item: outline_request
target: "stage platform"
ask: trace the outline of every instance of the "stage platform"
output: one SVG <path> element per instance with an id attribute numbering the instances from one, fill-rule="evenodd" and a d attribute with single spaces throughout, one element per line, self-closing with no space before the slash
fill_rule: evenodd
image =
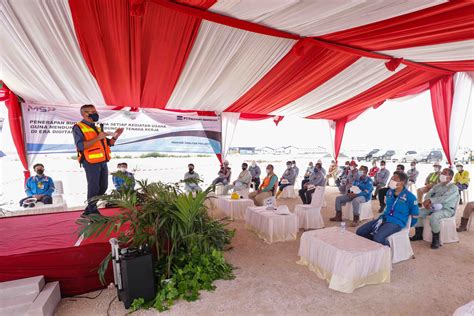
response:
<path id="1" fill-rule="evenodd" d="M 32 215 L 0 218 L 0 282 L 35 276 L 44 275 L 47 282 L 59 281 L 62 296 L 71 296 L 86 293 L 103 287 L 100 283 L 97 271 L 98 266 L 110 251 L 110 246 L 108 242 L 109 237 L 101 236 L 91 239 L 79 240 L 76 232 L 78 227 L 75 222 L 83 211 L 68 211 L 68 212 L 39 215 Z M 110 216 L 117 213 L 120 209 L 102 209 L 101 214 Z M 112 280 L 112 269 L 108 268 L 107 277 L 108 282 Z"/>

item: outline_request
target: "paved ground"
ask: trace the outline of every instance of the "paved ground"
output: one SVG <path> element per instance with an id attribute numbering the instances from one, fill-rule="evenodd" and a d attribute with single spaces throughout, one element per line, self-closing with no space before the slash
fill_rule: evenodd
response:
<path id="1" fill-rule="evenodd" d="M 427 242 L 420 241 L 412 243 L 416 259 L 394 264 L 390 284 L 368 286 L 358 289 L 353 294 L 345 294 L 328 289 L 328 285 L 305 267 L 296 264 L 299 241 L 280 243 L 269 245 L 258 239 L 255 234 L 245 229 L 243 222 L 234 222 L 231 226 L 237 229 L 232 250 L 226 253 L 227 259 L 237 268 L 235 281 L 216 281 L 217 289 L 213 292 L 203 292 L 199 301 L 191 303 L 179 302 L 166 314 L 183 315 L 355 315 L 451 315 L 456 308 L 474 299 L 474 231 L 460 234 L 460 242 L 445 245 L 438 250 L 431 250 Z M 115 296 L 115 290 L 106 290 L 95 300 L 67 298 L 62 300 L 57 311 L 56 315 L 106 315 L 109 303 Z M 335 188 L 328 188 L 327 198 L 328 206 L 322 210 L 326 227 L 335 225 L 327 220 L 334 214 L 334 200 L 337 195 Z M 124 315 L 128 313 L 120 302 L 114 301 L 110 308 L 110 315 Z M 294 205 L 300 201 L 294 200 L 280 200 L 279 203 L 288 205 L 292 211 Z M 157 311 L 137 311 L 135 315 L 156 315 Z M 462 212 L 462 206 L 457 212 L 458 220 Z M 374 200 L 373 207 L 375 212 L 378 207 Z"/>

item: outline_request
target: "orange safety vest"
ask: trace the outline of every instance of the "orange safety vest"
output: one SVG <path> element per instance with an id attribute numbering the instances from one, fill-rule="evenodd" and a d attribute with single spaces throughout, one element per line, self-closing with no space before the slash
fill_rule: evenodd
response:
<path id="1" fill-rule="evenodd" d="M 111 152 L 106 139 L 104 139 L 96 142 L 90 147 L 82 151 L 78 151 L 78 160 L 80 163 L 84 160 L 91 164 L 106 162 L 110 160 L 110 154 Z M 93 128 L 86 124 L 82 122 L 75 123 L 80 129 L 84 136 L 84 140 L 86 141 L 94 139 L 101 131 L 100 127 Z"/>
<path id="2" fill-rule="evenodd" d="M 274 175 L 274 174 L 270 177 L 265 177 L 263 182 L 260 186 L 260 189 L 263 189 L 269 186 L 270 183 L 272 178 Z"/>

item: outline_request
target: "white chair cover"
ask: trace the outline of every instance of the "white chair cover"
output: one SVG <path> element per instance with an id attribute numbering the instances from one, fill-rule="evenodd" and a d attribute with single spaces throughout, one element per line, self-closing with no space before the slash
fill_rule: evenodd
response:
<path id="1" fill-rule="evenodd" d="M 54 181 L 55 191 L 54 193 L 59 194 L 57 195 L 61 195 L 64 194 L 63 183 L 61 180 L 57 180 L 59 181 Z"/>
<path id="2" fill-rule="evenodd" d="M 410 242 L 409 235 L 411 224 L 411 216 L 409 216 L 406 227 L 400 231 L 396 233 L 389 236 L 388 239 L 390 245 L 392 257 L 392 263 L 394 264 L 414 257 L 414 253 Z"/>
<path id="3" fill-rule="evenodd" d="M 444 218 L 440 220 L 440 245 L 447 243 L 459 242 L 459 238 L 456 229 L 456 220 L 455 216 L 448 218 Z M 423 240 L 428 242 L 432 242 L 432 234 L 430 222 L 430 218 L 428 217 L 424 219 Z"/>
<path id="4" fill-rule="evenodd" d="M 360 220 L 373 219 L 373 214 L 371 201 L 369 200 L 368 202 L 362 203 L 360 205 Z M 352 202 L 348 202 L 343 208 L 342 211 L 342 215 L 343 219 L 353 220 L 353 213 Z"/>
<path id="5" fill-rule="evenodd" d="M 474 314 L 474 300 L 473 300 L 468 303 L 462 306 L 455 310 L 455 311 L 453 314 L 453 316 L 473 316 Z"/>
<path id="6" fill-rule="evenodd" d="M 224 190 L 225 186 L 222 184 L 220 183 L 216 185 L 215 194 L 218 195 L 224 195 Z"/>
<path id="7" fill-rule="evenodd" d="M 325 187 L 316 187 L 315 191 L 312 195 L 312 201 L 310 205 L 306 205 L 300 204 L 296 205 L 294 211 L 298 218 L 298 227 L 306 230 L 311 229 L 315 229 L 324 228 L 324 223 L 323 218 L 321 214 L 321 209 L 323 205 L 324 201 L 324 197 Z"/>
<path id="8" fill-rule="evenodd" d="M 293 185 L 291 185 L 284 188 L 281 194 L 281 198 L 296 198 L 297 196 L 295 192 L 295 186 Z"/>
<path id="9" fill-rule="evenodd" d="M 249 188 L 247 187 L 248 188 L 244 188 L 240 190 L 234 191 L 238 194 L 244 198 L 247 199 L 249 195 Z"/>

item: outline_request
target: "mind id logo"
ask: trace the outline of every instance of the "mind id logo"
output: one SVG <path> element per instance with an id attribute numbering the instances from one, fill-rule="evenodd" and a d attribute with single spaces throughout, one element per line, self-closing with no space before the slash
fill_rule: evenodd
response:
<path id="1" fill-rule="evenodd" d="M 42 112 L 51 112 L 56 111 L 56 108 L 52 106 L 46 106 L 36 105 L 32 105 L 28 104 L 27 107 L 27 111 L 31 111 Z"/>

